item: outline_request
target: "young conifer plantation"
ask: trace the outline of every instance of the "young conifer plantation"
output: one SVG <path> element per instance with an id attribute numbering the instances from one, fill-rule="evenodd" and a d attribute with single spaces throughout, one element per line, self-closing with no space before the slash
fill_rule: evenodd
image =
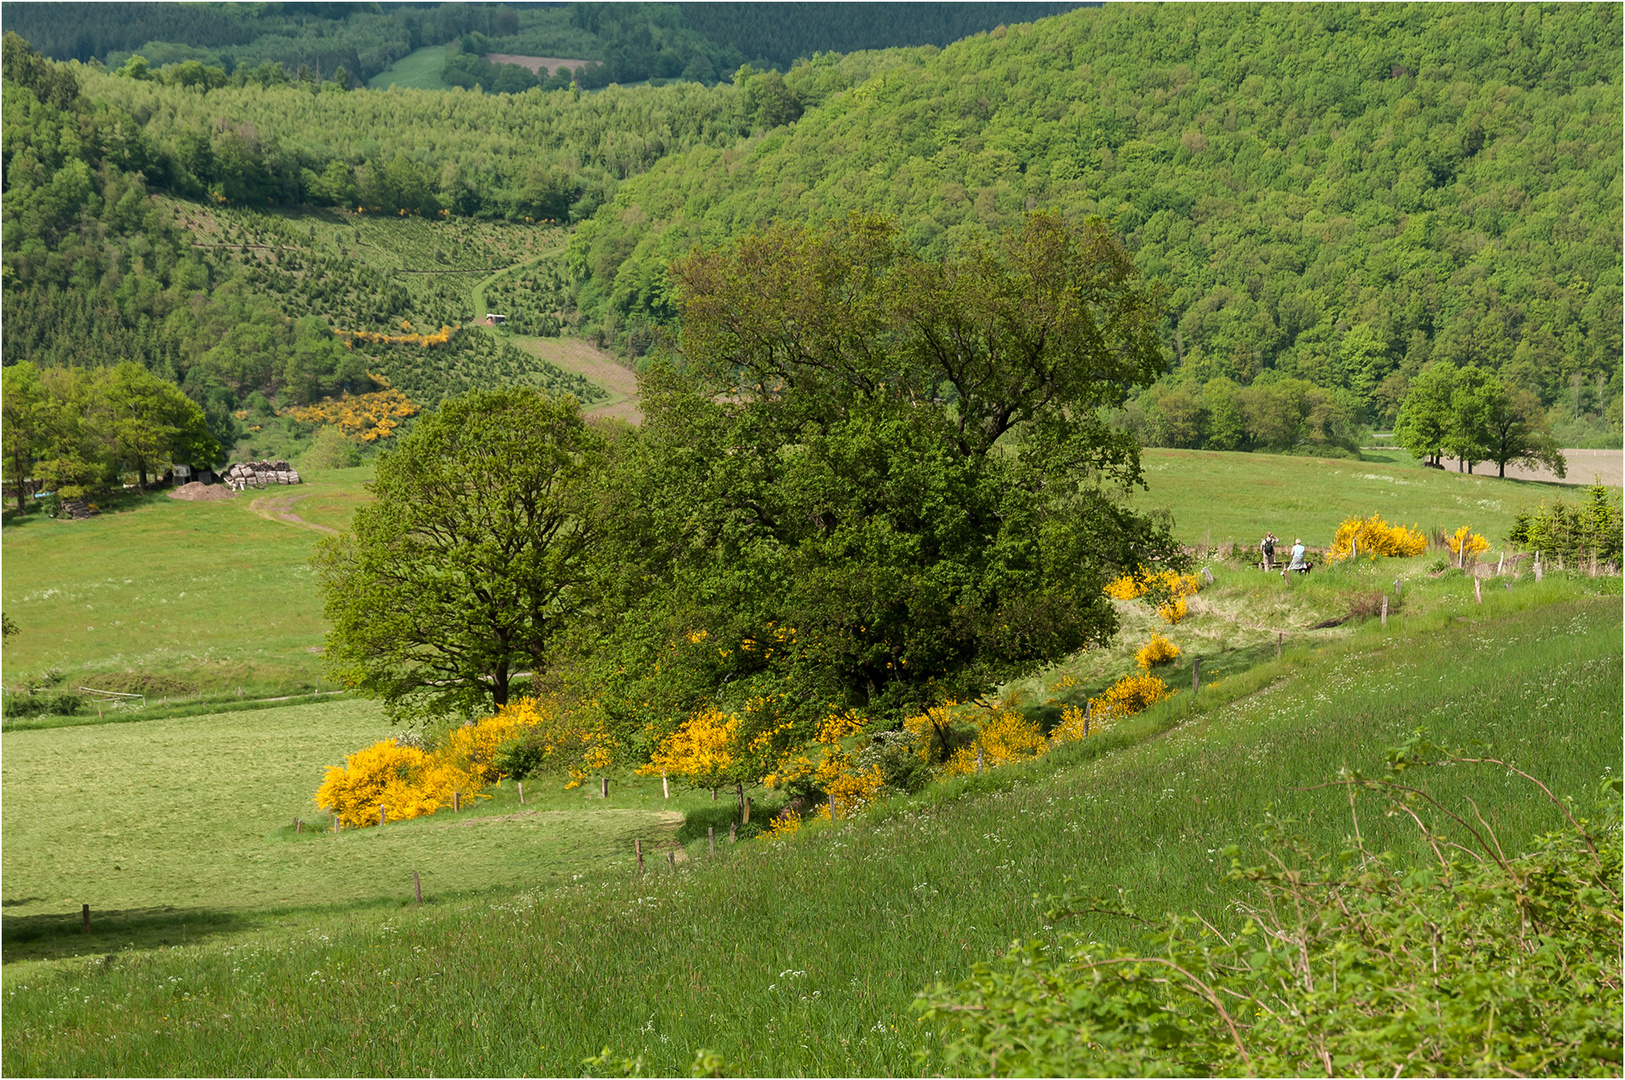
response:
<path id="1" fill-rule="evenodd" d="M 1622 1058 L 1622 335 L 1621 10 L 1606 5 L 575 4 L 8 4 L 2 47 L 0 798 L 0 1069 L 8 1075 L 1620 1075 Z"/>

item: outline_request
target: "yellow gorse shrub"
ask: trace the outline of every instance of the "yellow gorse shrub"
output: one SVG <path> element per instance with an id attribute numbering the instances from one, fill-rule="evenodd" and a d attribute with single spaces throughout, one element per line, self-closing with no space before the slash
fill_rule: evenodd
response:
<path id="1" fill-rule="evenodd" d="M 1448 547 L 1452 554 L 1461 557 L 1465 551 L 1465 556 L 1474 556 L 1489 549 L 1490 543 L 1485 537 L 1471 532 L 1471 526 L 1462 526 L 1452 535 L 1447 538 Z"/>
<path id="2" fill-rule="evenodd" d="M 770 822 L 768 828 L 761 837 L 765 840 L 781 839 L 795 834 L 800 829 L 802 822 L 801 814 L 794 810 L 786 809 L 777 814 Z"/>
<path id="3" fill-rule="evenodd" d="M 1049 750 L 1049 745 L 1038 723 L 1029 719 L 1013 701 L 1001 703 L 990 708 L 972 744 L 957 748 L 944 765 L 944 773 L 949 776 L 975 772 L 980 749 L 983 766 L 989 768 L 1040 756 Z"/>
<path id="4" fill-rule="evenodd" d="M 392 436 L 401 421 L 414 415 L 420 410 L 399 390 L 385 389 L 380 391 L 359 395 L 344 394 L 337 400 L 330 398 L 307 407 L 291 407 L 285 412 L 299 422 L 335 425 L 346 435 L 368 442 Z"/>
<path id="5" fill-rule="evenodd" d="M 1105 593 L 1110 598 L 1125 601 L 1144 598 L 1155 607 L 1161 617 L 1171 625 L 1176 624 L 1186 616 L 1188 610 L 1186 598 L 1197 594 L 1200 584 L 1195 574 L 1181 574 L 1171 569 L 1149 572 L 1142 568 L 1131 575 L 1121 576 L 1106 586 Z"/>
<path id="6" fill-rule="evenodd" d="M 388 820 L 401 820 L 429 814 L 452 804 L 454 792 L 471 800 L 482 796 L 483 787 L 501 778 L 495 763 L 497 749 L 509 739 L 539 725 L 556 723 L 561 712 L 551 703 L 524 697 L 499 708 L 496 715 L 466 724 L 450 733 L 437 751 L 431 752 L 400 745 L 396 739 L 387 739 L 347 757 L 343 767 L 330 767 L 314 799 L 319 807 L 331 810 L 346 826 L 357 827 L 377 824 L 379 804 L 385 807 Z"/>
<path id="7" fill-rule="evenodd" d="M 445 344 L 461 327 L 442 326 L 438 331 L 430 334 L 411 332 L 400 334 L 386 334 L 369 331 L 333 329 L 334 334 L 351 341 L 358 340 L 380 344 L 414 344 L 422 346 L 436 346 Z"/>
<path id="8" fill-rule="evenodd" d="M 1390 525 L 1379 515 L 1375 513 L 1366 518 L 1348 518 L 1339 527 L 1326 557 L 1331 560 L 1347 559 L 1352 552 L 1373 559 L 1380 557 L 1411 557 L 1424 554 L 1427 543 L 1426 537 L 1414 526 Z"/>
<path id="9" fill-rule="evenodd" d="M 1089 700 L 1095 718 L 1120 718 L 1136 714 L 1172 695 L 1161 678 L 1147 674 L 1126 676 L 1097 697 Z"/>
<path id="10" fill-rule="evenodd" d="M 1152 667 L 1170 663 L 1182 654 L 1182 650 L 1176 645 L 1159 633 L 1154 633 L 1150 640 L 1135 653 L 1136 665 L 1143 671 L 1148 671 Z"/>
<path id="11" fill-rule="evenodd" d="M 482 783 L 450 761 L 412 747 L 399 745 L 393 737 L 346 757 L 345 766 L 330 767 L 315 797 L 316 805 L 329 810 L 346 826 L 361 827 L 377 824 L 381 804 L 390 820 L 406 819 L 432 813 L 452 802 L 453 792 L 477 793 Z"/>
<path id="12" fill-rule="evenodd" d="M 692 715 L 674 732 L 662 741 L 651 756 L 650 763 L 639 769 L 639 773 L 650 774 L 664 770 L 672 775 L 686 778 L 703 786 L 709 781 L 721 780 L 743 756 L 738 742 L 741 720 L 737 714 L 723 712 L 715 707 L 708 707 Z"/>

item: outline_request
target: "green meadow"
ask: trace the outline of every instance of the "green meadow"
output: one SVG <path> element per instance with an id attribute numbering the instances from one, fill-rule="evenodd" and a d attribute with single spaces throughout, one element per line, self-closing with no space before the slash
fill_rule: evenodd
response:
<path id="1" fill-rule="evenodd" d="M 1178 537 L 1187 543 L 1256 545 L 1267 530 L 1289 543 L 1299 535 L 1309 547 L 1329 546 L 1338 525 L 1348 517 L 1379 513 L 1389 522 L 1450 531 L 1469 524 L 1499 550 L 1518 510 L 1545 501 L 1579 502 L 1584 490 L 1573 485 L 1517 480 L 1423 468 L 1402 451 L 1370 451 L 1365 461 L 1279 455 L 1147 448 L 1142 454 L 1146 490 L 1135 493 L 1136 506 L 1172 509 Z"/>
<path id="2" fill-rule="evenodd" d="M 1190 692 L 1188 663 L 1165 675 L 1179 693 L 1145 713 L 1033 761 L 943 783 L 884 803 L 856 822 L 813 824 L 791 838 L 707 847 L 706 823 L 724 833 L 734 809 L 697 791 L 662 800 L 658 781 L 612 777 L 611 798 L 535 784 L 522 811 L 509 784 L 476 809 L 358 832 L 292 831 L 326 765 L 386 730 L 369 706 L 348 702 L 242 714 L 5 733 L 5 1016 L 0 1059 L 8 1073 L 573 1073 L 607 1046 L 656 1074 L 682 1074 L 702 1047 L 743 1073 L 875 1075 L 932 1070 L 936 1037 L 909 1012 L 917 990 L 957 978 L 1017 938 L 1046 934 L 1041 897 L 1058 891 L 1127 896 L 1144 913 L 1197 910 L 1223 928 L 1241 889 L 1220 880 L 1226 843 L 1263 858 L 1254 830 L 1270 812 L 1325 849 L 1352 829 L 1343 793 L 1315 787 L 1345 767 L 1376 769 L 1386 749 L 1421 728 L 1450 745 L 1484 744 L 1581 802 L 1619 759 L 1622 654 L 1619 579 L 1556 575 L 1491 582 L 1479 604 L 1465 575 L 1430 576 L 1428 558 L 1329 571 L 1306 584 L 1219 562 L 1191 617 L 1166 633 L 1204 662 L 1202 690 Z M 1561 821 L 1537 790 L 1500 770 L 1455 768 L 1422 779 L 1449 806 L 1472 797 L 1509 851 Z M 1307 620 L 1347 606 L 1372 577 L 1404 574 L 1403 599 L 1391 616 L 1312 630 Z M 1080 678 L 1108 680 L 1151 624 L 1129 603 L 1120 647 L 1076 660 Z M 1361 820 L 1369 843 L 1411 852 L 1417 839 L 1402 821 Z M 1103 917 L 1073 928 L 1101 940 L 1123 940 L 1134 931 Z M 631 840 L 644 841 L 646 872 L 636 875 Z M 79 903 L 92 903 L 92 932 L 80 932 Z M 412 871 L 424 885 L 424 905 L 412 902 Z M 1274 627 L 1293 628 L 1276 659 Z M 1260 630 L 1234 632 L 1239 611 Z"/>
<path id="3" fill-rule="evenodd" d="M 368 86 L 374 89 L 387 89 L 394 85 L 404 89 L 446 90 L 442 77 L 445 64 L 445 45 L 420 47 L 399 60 L 389 68 L 368 80 Z"/>
<path id="4" fill-rule="evenodd" d="M 186 502 L 151 493 L 123 509 L 84 521 L 8 517 L 0 541 L 4 559 L 3 606 L 20 631 L 6 644 L 5 679 L 8 689 L 26 686 L 78 687 L 149 694 L 149 704 L 186 698 L 286 694 L 334 687 L 322 679 L 320 654 L 325 627 L 308 560 L 319 531 L 278 517 L 271 502 L 309 523 L 341 530 L 365 494 L 370 467 L 309 474 L 304 485 L 245 492 L 218 502 Z"/>

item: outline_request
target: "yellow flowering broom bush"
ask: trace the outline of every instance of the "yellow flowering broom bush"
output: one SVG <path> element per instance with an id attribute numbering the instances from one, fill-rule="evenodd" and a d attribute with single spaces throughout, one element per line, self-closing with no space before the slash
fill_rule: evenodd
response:
<path id="1" fill-rule="evenodd" d="M 1450 552 L 1459 560 L 1475 556 L 1489 549 L 1490 542 L 1482 535 L 1471 532 L 1471 526 L 1464 525 L 1446 539 Z"/>
<path id="2" fill-rule="evenodd" d="M 1188 610 L 1186 598 L 1199 592 L 1200 582 L 1196 575 L 1180 573 L 1171 569 L 1149 572 L 1142 568 L 1133 574 L 1120 577 L 1106 586 L 1105 593 L 1109 598 L 1126 601 L 1143 598 L 1156 609 L 1159 615 L 1171 625 L 1176 624 L 1186 616 Z"/>
<path id="3" fill-rule="evenodd" d="M 457 768 L 451 761 L 416 748 L 401 745 L 392 737 L 346 757 L 344 766 L 330 767 L 314 799 L 319 807 L 330 810 L 347 827 L 377 825 L 380 805 L 384 806 L 389 820 L 400 820 L 430 814 L 452 802 L 453 792 L 477 793 L 481 781 Z"/>
<path id="4" fill-rule="evenodd" d="M 449 733 L 437 750 L 430 752 L 388 739 L 347 757 L 344 767 L 330 767 L 314 799 L 319 807 L 331 810 L 347 826 L 377 825 L 379 804 L 385 806 L 388 820 L 401 820 L 429 814 L 452 804 L 454 792 L 470 800 L 482 797 L 484 787 L 506 775 L 504 749 L 533 730 L 556 721 L 561 712 L 554 703 L 522 698 L 498 709 L 497 715 L 465 724 Z"/>
<path id="5" fill-rule="evenodd" d="M 1153 667 L 1170 663 L 1182 655 L 1182 649 L 1159 633 L 1154 633 L 1149 641 L 1135 653 L 1136 665 L 1143 671 L 1148 671 Z"/>
<path id="6" fill-rule="evenodd" d="M 1121 719 L 1134 715 L 1171 696 L 1171 692 L 1160 678 L 1146 674 L 1125 676 L 1098 696 L 1090 699 L 1088 713 L 1080 706 L 1067 706 L 1062 713 L 1062 721 L 1051 734 L 1050 741 L 1053 746 L 1084 738 L 1086 723 L 1090 733 L 1096 733 Z"/>
<path id="7" fill-rule="evenodd" d="M 1342 560 L 1354 553 L 1373 559 L 1380 557 L 1411 557 L 1424 554 L 1427 544 L 1426 536 L 1414 526 L 1390 525 L 1378 514 L 1373 513 L 1367 518 L 1349 518 L 1339 526 L 1326 557 L 1330 560 Z"/>

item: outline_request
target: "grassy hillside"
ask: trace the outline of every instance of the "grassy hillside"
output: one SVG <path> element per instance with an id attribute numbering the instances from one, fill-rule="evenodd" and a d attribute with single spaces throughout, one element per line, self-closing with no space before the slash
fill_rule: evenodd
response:
<path id="1" fill-rule="evenodd" d="M 265 696 L 322 688 L 320 650 L 326 625 L 306 563 L 319 533 L 276 518 L 279 509 L 326 528 L 342 529 L 362 499 L 371 468 L 310 473 L 305 484 L 213 503 L 183 503 L 158 494 L 138 501 L 133 509 L 84 521 L 10 520 L 0 537 L 7 569 L 3 582 L 3 607 L 23 630 L 6 644 L 6 685 L 89 686 L 181 697 L 199 694 Z M 1137 506 L 1170 510 L 1179 540 L 1190 545 L 1237 544 L 1246 558 L 1266 529 L 1316 548 L 1327 544 L 1344 518 L 1378 511 L 1392 522 L 1449 530 L 1468 524 L 1491 540 L 1495 557 L 1518 509 L 1554 499 L 1578 500 L 1582 493 L 1572 487 L 1447 473 L 1404 464 L 1194 451 L 1147 450 L 1143 463 L 1148 489 L 1135 495 Z M 609 416 L 636 416 L 625 394 L 629 374 L 587 349 L 552 339 L 516 338 L 531 353 L 617 384 L 615 395 L 601 399 Z"/>
<path id="2" fill-rule="evenodd" d="M 1380 512 L 1388 522 L 1451 531 L 1468 524 L 1500 550 L 1517 511 L 1545 501 L 1579 502 L 1584 492 L 1570 485 L 1504 479 L 1421 468 L 1403 454 L 1378 455 L 1398 459 L 1363 461 L 1209 451 L 1146 449 L 1142 460 L 1147 489 L 1134 497 L 1140 508 L 1167 508 L 1173 513 L 1178 537 L 1185 543 L 1256 545 L 1267 530 L 1288 541 L 1300 535 L 1309 547 L 1329 546 L 1338 525 L 1348 517 Z"/>
<path id="3" fill-rule="evenodd" d="M 322 687 L 320 650 L 326 627 L 307 561 L 319 532 L 254 512 L 256 502 L 297 499 L 287 511 L 329 528 L 345 527 L 372 474 L 370 468 L 312 473 L 301 486 L 243 493 L 220 502 L 183 502 L 158 493 L 140 500 L 132 509 L 87 520 L 8 519 L 1 539 L 6 567 L 3 583 L 3 608 L 20 629 L 5 645 L 5 674 L 7 685 L 83 686 L 164 696 L 289 693 Z"/>
<path id="4" fill-rule="evenodd" d="M 152 947 L 182 932 L 197 936 L 261 925 L 267 911 L 320 910 L 410 894 L 414 870 L 431 896 L 448 897 L 569 880 L 569 875 L 620 865 L 634 835 L 653 845 L 675 833 L 684 806 L 698 803 L 699 796 L 665 805 L 656 780 L 630 788 L 618 783 L 607 804 L 585 789 L 569 793 L 532 787 L 522 808 L 511 782 L 461 814 L 404 822 L 377 829 L 333 833 L 311 799 L 326 769 L 389 733 L 380 709 L 368 702 L 341 702 L 261 711 L 5 733 L 3 774 L 9 815 L 4 856 L 7 960 L 36 948 L 62 949 L 64 942 L 40 940 L 64 912 L 88 902 L 109 935 Z M 296 833 L 295 816 L 309 824 Z"/>
<path id="5" fill-rule="evenodd" d="M 695 839 L 675 873 L 658 862 L 635 879 L 624 835 L 603 834 L 601 851 L 582 853 L 616 869 L 549 886 L 543 832 L 496 821 L 517 862 L 539 860 L 530 885 L 401 906 L 410 868 L 447 857 L 435 838 L 444 816 L 398 832 L 271 843 L 289 806 L 258 785 L 212 834 L 239 836 L 225 855 L 206 847 L 198 874 L 251 882 L 290 851 L 369 851 L 396 843 L 382 863 L 357 855 L 351 907 L 277 914 L 277 926 L 179 947 L 186 925 L 210 927 L 202 913 L 180 912 L 165 929 L 166 949 L 130 948 L 117 919 L 79 936 L 71 903 L 92 884 L 77 864 L 27 888 L 37 903 L 59 905 L 54 937 L 44 917 L 7 957 L 83 952 L 84 958 L 8 964 L 3 1060 L 7 1073 L 572 1073 L 607 1045 L 659 1074 L 682 1074 L 702 1046 L 722 1053 L 730 1069 L 746 1073 L 878 1075 L 934 1070 L 934 1037 L 908 1011 L 917 991 L 1044 929 L 1040 897 L 1068 886 L 1085 895 L 1124 889 L 1143 911 L 1197 910 L 1224 928 L 1242 887 L 1221 882 L 1219 848 L 1236 841 L 1250 860 L 1263 856 L 1253 831 L 1268 809 L 1326 850 L 1351 830 L 1344 794 L 1311 786 L 1343 767 L 1375 768 L 1386 747 L 1425 727 L 1446 743 L 1484 740 L 1564 793 L 1580 796 L 1619 759 L 1622 654 L 1618 580 L 1550 578 L 1488 590 L 1481 608 L 1461 576 L 1415 580 L 1405 618 L 1366 624 L 1340 640 L 1304 641 L 1273 657 L 1037 762 L 967 777 L 885 805 L 858 822 L 711 854 Z M 1473 797 L 1509 851 L 1560 820 L 1549 802 L 1499 772 L 1457 768 L 1419 776 L 1442 799 Z M 93 822 L 156 797 L 97 782 L 83 791 L 84 811 L 30 833 L 28 847 L 80 830 L 114 843 L 142 834 Z M 1378 817 L 1360 821 L 1369 844 L 1414 853 L 1414 836 L 1404 823 Z M 44 732 L 7 735 L 6 768 L 38 767 Z M 1131 924 L 1094 917 L 1074 928 L 1103 942 L 1131 940 Z M 142 841 L 154 854 L 185 846 L 185 831 L 153 829 Z M 320 760 L 292 731 L 277 756 Z M 7 936 L 18 880 L 7 843 Z M 354 715 L 342 723 L 358 737 L 366 725 Z M 188 737 L 175 727 L 155 747 Z"/>

